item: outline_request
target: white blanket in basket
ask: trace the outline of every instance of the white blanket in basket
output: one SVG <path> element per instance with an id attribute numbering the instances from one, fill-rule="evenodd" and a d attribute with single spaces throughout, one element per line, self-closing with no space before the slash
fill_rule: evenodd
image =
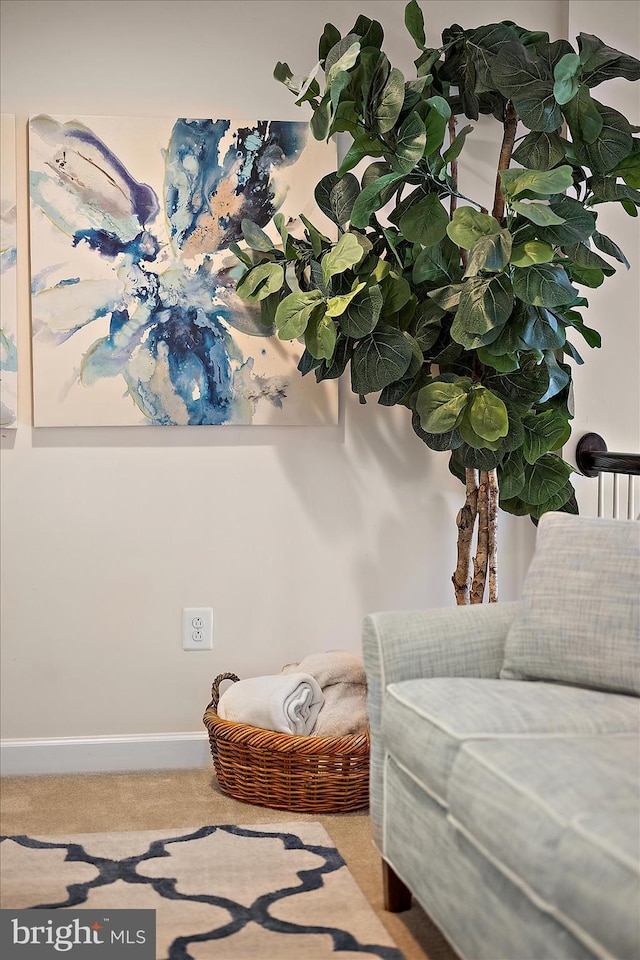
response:
<path id="1" fill-rule="evenodd" d="M 324 702 L 324 697 L 318 682 L 308 674 L 297 672 L 295 673 L 256 677 L 237 681 L 222 694 L 217 709 L 218 716 L 225 720 L 249 724 L 253 726 L 282 733 L 301 735 L 309 735 L 315 726 L 319 712 Z"/>

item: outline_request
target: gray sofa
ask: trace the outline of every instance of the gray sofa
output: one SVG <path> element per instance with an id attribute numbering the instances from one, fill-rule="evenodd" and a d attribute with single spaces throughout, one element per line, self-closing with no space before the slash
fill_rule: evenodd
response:
<path id="1" fill-rule="evenodd" d="M 415 897 L 460 955 L 468 960 L 575 960 L 579 958 L 640 958 L 640 523 L 545 514 L 539 524 L 536 547 L 520 601 L 417 612 L 386 612 L 369 615 L 364 623 L 363 648 L 368 681 L 371 734 L 371 812 L 374 840 L 383 858 L 386 909 L 404 910 Z"/>

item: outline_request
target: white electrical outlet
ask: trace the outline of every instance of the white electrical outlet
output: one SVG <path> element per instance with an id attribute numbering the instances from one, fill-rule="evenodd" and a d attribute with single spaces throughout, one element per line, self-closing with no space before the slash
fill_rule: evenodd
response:
<path id="1" fill-rule="evenodd" d="M 188 651 L 197 650 L 212 650 L 213 628 L 213 608 L 183 608 L 182 615 L 182 641 L 183 649 Z"/>

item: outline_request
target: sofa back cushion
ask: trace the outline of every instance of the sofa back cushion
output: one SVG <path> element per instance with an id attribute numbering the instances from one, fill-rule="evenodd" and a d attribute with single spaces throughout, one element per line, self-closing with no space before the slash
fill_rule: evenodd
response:
<path id="1" fill-rule="evenodd" d="M 579 517 L 558 513 L 546 513 L 539 522 L 535 551 L 524 585 L 519 610 L 507 636 L 504 662 L 500 676 L 504 679 L 535 679 L 565 682 L 600 689 L 640 695 L 640 522 Z"/>

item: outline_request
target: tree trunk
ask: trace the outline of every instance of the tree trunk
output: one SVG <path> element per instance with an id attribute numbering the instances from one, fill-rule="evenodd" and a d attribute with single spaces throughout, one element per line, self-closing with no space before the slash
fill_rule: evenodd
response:
<path id="1" fill-rule="evenodd" d="M 456 523 L 458 528 L 457 555 L 457 562 L 456 569 L 452 577 L 457 605 L 469 604 L 471 549 L 478 508 L 478 498 L 477 471 L 467 468 L 465 472 L 466 476 L 466 498 L 463 506 L 458 513 Z"/>
<path id="2" fill-rule="evenodd" d="M 498 484 L 495 470 L 480 472 L 478 481 L 478 472 L 469 468 L 465 471 L 466 477 L 466 495 L 464 504 L 458 513 L 456 521 L 458 532 L 456 568 L 452 577 L 457 605 L 483 602 L 488 579 L 488 602 L 497 602 L 498 596 L 497 541 Z M 475 556 L 472 557 L 474 534 L 476 535 Z"/>
<path id="3" fill-rule="evenodd" d="M 497 546 L 497 522 L 499 495 L 497 476 L 496 470 L 491 470 L 488 475 L 489 480 L 488 538 L 488 550 L 489 558 L 488 562 L 489 582 L 489 602 L 498 602 L 498 569 Z"/>

